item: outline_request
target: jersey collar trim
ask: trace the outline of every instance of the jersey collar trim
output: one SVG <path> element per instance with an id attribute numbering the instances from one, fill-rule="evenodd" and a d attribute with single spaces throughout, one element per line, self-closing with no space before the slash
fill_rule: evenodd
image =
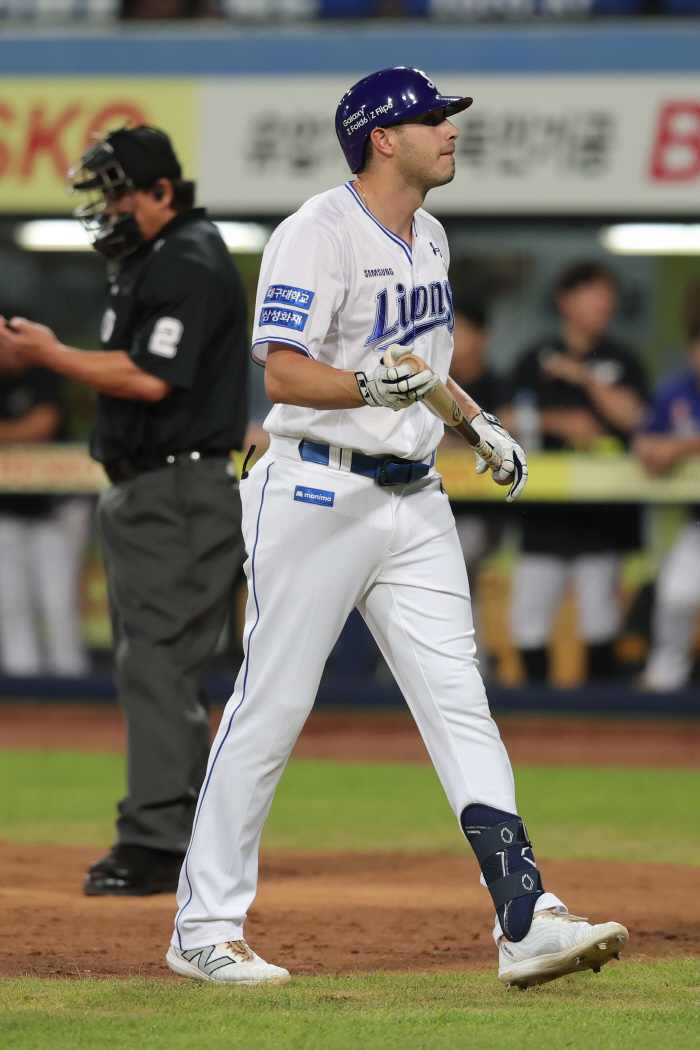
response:
<path id="1" fill-rule="evenodd" d="M 348 181 L 345 185 L 361 208 L 365 213 L 379 228 L 386 235 L 396 244 L 404 250 L 409 262 L 412 266 L 412 257 L 411 250 L 407 243 L 400 237 L 389 230 L 381 224 L 369 210 L 361 199 L 353 183 Z M 415 233 L 415 220 L 413 226 Z"/>

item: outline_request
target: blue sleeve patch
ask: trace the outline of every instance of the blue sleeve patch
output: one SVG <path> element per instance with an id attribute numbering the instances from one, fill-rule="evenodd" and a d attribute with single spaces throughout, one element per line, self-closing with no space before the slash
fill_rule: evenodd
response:
<path id="1" fill-rule="evenodd" d="M 285 308 L 264 306 L 261 311 L 259 322 L 259 326 L 268 325 L 274 325 L 280 327 L 289 328 L 301 332 L 304 328 L 309 315 L 299 311 Z"/>
<path id="2" fill-rule="evenodd" d="M 315 292 L 298 287 L 283 285 L 279 285 L 271 285 L 268 289 L 264 301 L 266 303 L 280 303 L 284 305 L 290 305 L 306 311 L 310 308 Z"/>
<path id="3" fill-rule="evenodd" d="M 320 490 L 304 486 L 297 485 L 295 489 L 294 500 L 325 506 L 333 506 L 335 493 L 327 490 Z"/>

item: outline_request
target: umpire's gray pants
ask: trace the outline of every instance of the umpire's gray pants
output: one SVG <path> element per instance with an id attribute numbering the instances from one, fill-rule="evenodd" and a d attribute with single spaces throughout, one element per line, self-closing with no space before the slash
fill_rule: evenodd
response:
<path id="1" fill-rule="evenodd" d="M 111 486 L 100 498 L 99 513 L 114 641 L 117 691 L 126 719 L 128 739 L 127 797 L 118 804 L 117 841 L 176 851 L 187 850 L 198 794 L 204 776 L 210 743 L 207 700 L 201 682 L 224 625 L 233 586 L 245 556 L 240 529 L 241 509 L 237 482 L 227 472 L 226 458 L 184 460 Z"/>

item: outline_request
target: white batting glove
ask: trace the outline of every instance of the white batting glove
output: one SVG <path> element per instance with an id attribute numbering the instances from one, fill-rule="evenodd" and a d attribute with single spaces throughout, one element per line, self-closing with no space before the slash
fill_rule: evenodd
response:
<path id="1" fill-rule="evenodd" d="M 380 365 L 370 373 L 360 372 L 355 373 L 360 393 L 368 406 L 375 407 L 388 407 L 397 412 L 422 399 L 435 390 L 440 380 L 429 368 L 412 375 L 409 364 L 388 367 Z"/>
<path id="2" fill-rule="evenodd" d="M 502 425 L 496 416 L 482 411 L 471 420 L 471 424 L 481 437 L 502 459 L 500 469 L 491 471 L 495 480 L 504 481 L 514 472 L 514 479 L 506 498 L 506 502 L 511 502 L 520 496 L 528 480 L 528 470 L 525 452 Z M 481 474 L 489 470 L 489 464 L 477 454 L 476 474 Z"/>

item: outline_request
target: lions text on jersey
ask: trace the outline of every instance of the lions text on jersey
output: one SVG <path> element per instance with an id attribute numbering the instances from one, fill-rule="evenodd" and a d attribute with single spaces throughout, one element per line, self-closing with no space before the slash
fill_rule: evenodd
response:
<path id="1" fill-rule="evenodd" d="M 252 355 L 260 363 L 265 362 L 269 343 L 283 344 L 339 369 L 372 371 L 381 361 L 382 353 L 394 342 L 415 350 L 444 381 L 447 377 L 453 348 L 454 313 L 447 273 L 449 253 L 445 232 L 440 223 L 421 208 L 415 214 L 411 246 L 381 225 L 366 208 L 352 183 L 348 183 L 311 199 L 276 229 L 264 252 L 256 308 Z M 304 437 L 373 454 L 391 454 L 415 460 L 426 458 L 436 447 L 443 433 L 443 423 L 422 402 L 396 413 L 368 408 L 321 411 L 289 405 L 275 405 L 264 423 L 269 433 L 296 438 Z"/>

